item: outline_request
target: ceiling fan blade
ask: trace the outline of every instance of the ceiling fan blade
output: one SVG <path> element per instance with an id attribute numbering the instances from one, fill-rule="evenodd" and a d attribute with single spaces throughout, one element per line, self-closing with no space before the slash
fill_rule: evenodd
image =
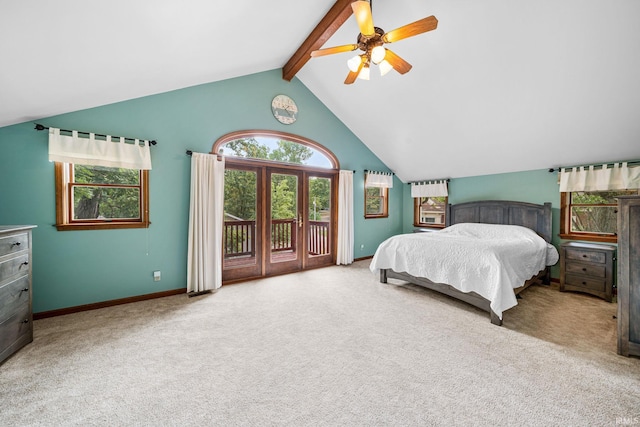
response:
<path id="1" fill-rule="evenodd" d="M 412 67 L 412 65 L 390 50 L 386 48 L 385 60 L 389 62 L 395 70 L 401 74 L 407 73 Z"/>
<path id="2" fill-rule="evenodd" d="M 437 27 L 438 21 L 434 16 L 430 16 L 385 33 L 382 39 L 385 43 L 391 43 L 436 29 Z"/>
<path id="3" fill-rule="evenodd" d="M 373 36 L 375 33 L 372 16 L 370 4 L 368 1 L 356 1 L 351 4 L 359 28 L 362 35 L 368 37 Z"/>
<path id="4" fill-rule="evenodd" d="M 311 52 L 311 57 L 316 57 L 345 52 L 356 50 L 359 46 L 356 44 L 348 44 L 350 45 L 345 45 L 327 48 L 316 50 Z"/>
<path id="5" fill-rule="evenodd" d="M 357 72 L 349 71 L 349 73 L 347 77 L 344 82 L 344 84 L 351 84 L 355 82 L 359 73 Z"/>
<path id="6" fill-rule="evenodd" d="M 355 82 L 357 78 L 365 63 L 365 61 L 361 61 L 359 66 L 358 67 L 357 71 L 350 71 L 347 77 L 344 82 L 344 84 L 351 84 Z"/>

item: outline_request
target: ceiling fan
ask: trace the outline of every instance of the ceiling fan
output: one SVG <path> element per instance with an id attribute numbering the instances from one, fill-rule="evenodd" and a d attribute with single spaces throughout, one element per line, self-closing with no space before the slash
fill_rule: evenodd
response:
<path id="1" fill-rule="evenodd" d="M 359 49 L 365 52 L 350 59 L 348 63 L 350 71 L 344 83 L 351 84 L 358 78 L 368 80 L 371 63 L 379 66 L 381 75 L 385 75 L 393 68 L 401 74 L 407 73 L 413 66 L 390 50 L 382 46 L 386 43 L 391 43 L 436 29 L 438 21 L 434 16 L 427 17 L 385 33 L 380 27 L 374 27 L 373 22 L 370 1 L 353 1 L 351 4 L 360 32 L 357 38 L 357 43 L 321 49 L 311 52 L 311 57 L 316 57 L 351 51 Z"/>

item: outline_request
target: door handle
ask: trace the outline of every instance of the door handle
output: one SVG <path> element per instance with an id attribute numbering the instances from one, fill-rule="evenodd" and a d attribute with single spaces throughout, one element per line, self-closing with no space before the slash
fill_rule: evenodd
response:
<path id="1" fill-rule="evenodd" d="M 302 228 L 303 224 L 303 222 L 304 222 L 302 218 L 303 218 L 301 214 L 299 214 L 298 217 L 298 224 L 299 228 Z"/>

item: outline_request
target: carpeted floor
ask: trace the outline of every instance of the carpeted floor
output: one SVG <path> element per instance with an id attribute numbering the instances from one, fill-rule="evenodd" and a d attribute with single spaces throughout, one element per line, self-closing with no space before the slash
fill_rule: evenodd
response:
<path id="1" fill-rule="evenodd" d="M 593 297 L 534 286 L 523 292 L 519 305 L 505 313 L 503 327 L 493 326 L 484 312 L 435 293 L 398 282 L 382 285 L 368 269 L 368 260 L 347 267 L 333 267 L 222 287 L 217 293 L 189 299 L 182 295 L 35 321 L 35 340 L 0 367 L 0 425 L 105 425 L 334 426 L 517 425 L 570 426 L 640 424 L 640 359 L 616 356 L 615 306 Z"/>

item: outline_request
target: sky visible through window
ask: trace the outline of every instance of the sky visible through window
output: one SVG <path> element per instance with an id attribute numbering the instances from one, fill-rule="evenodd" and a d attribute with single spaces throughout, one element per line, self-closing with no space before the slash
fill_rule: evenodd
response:
<path id="1" fill-rule="evenodd" d="M 305 165 L 324 168 L 332 168 L 332 165 L 329 159 L 322 153 L 310 146 L 304 145 L 307 149 L 311 151 L 312 155 L 305 161 L 302 163 Z M 268 152 L 271 153 L 279 148 L 278 141 L 284 140 L 282 138 L 262 137 L 253 137 L 260 145 L 268 148 Z M 233 156 L 239 156 L 226 143 L 221 147 L 224 155 Z M 292 143 L 302 145 L 295 142 Z"/>

